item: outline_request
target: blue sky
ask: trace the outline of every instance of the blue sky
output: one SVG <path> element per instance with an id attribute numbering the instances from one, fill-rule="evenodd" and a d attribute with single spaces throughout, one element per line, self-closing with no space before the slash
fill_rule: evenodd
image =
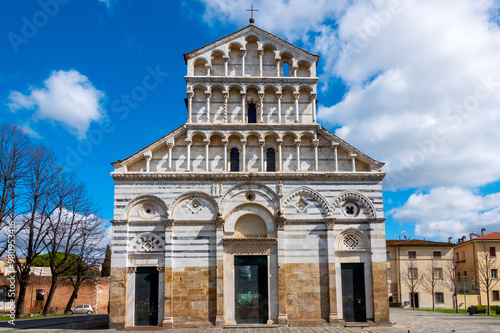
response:
<path id="1" fill-rule="evenodd" d="M 404 229 L 410 237 L 437 239 L 455 238 L 486 226 L 487 231 L 500 231 L 500 130 L 500 62 L 499 1 L 453 1 L 328 1 L 277 0 L 272 2 L 254 1 L 256 25 L 320 56 L 318 74 L 320 78 L 318 120 L 322 125 L 374 158 L 387 163 L 384 197 L 388 238 L 397 238 Z M 102 217 L 112 219 L 113 187 L 111 162 L 128 156 L 184 123 L 186 118 L 184 76 L 187 72 L 182 55 L 248 25 L 250 1 L 208 0 L 189 1 L 131 0 L 51 0 L 31 1 L 3 0 L 0 5 L 0 113 L 2 122 L 19 124 L 37 141 L 54 150 L 61 163 L 78 174 L 102 208 Z"/>

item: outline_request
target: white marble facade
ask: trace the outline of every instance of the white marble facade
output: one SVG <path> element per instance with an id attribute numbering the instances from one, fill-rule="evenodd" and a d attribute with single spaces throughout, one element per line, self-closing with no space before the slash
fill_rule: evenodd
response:
<path id="1" fill-rule="evenodd" d="M 227 325 L 238 324 L 235 316 L 234 255 L 267 255 L 268 293 L 267 324 L 292 325 L 328 322 L 336 325 L 344 320 L 341 271 L 343 263 L 364 263 L 366 321 L 381 324 L 388 322 L 385 258 L 385 236 L 382 194 L 383 164 L 371 158 L 320 126 L 316 121 L 317 85 L 316 68 L 319 57 L 295 46 L 253 25 L 184 55 L 187 66 L 187 123 L 136 153 L 114 164 L 115 193 L 112 248 L 111 327 L 135 326 L 135 282 L 138 267 L 158 267 L 158 326 L 169 327 Z"/>

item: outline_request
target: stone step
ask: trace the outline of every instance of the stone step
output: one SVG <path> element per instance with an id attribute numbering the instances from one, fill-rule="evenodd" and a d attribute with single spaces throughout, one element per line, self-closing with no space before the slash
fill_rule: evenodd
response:
<path id="1" fill-rule="evenodd" d="M 225 324 L 224 329 L 233 329 L 252 328 L 277 328 L 280 326 L 273 324 L 238 324 L 236 325 L 226 325 Z"/>
<path id="2" fill-rule="evenodd" d="M 370 327 L 370 324 L 366 322 L 347 322 L 342 325 L 345 327 L 362 327 L 360 328 Z"/>

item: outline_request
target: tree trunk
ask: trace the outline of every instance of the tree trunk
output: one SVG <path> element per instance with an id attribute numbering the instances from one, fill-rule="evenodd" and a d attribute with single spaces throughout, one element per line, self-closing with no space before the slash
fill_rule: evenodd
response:
<path id="1" fill-rule="evenodd" d="M 486 312 L 489 317 L 490 313 L 490 303 L 489 292 L 486 293 L 487 297 L 487 309 L 486 311 L 488 312 Z"/>
<path id="2" fill-rule="evenodd" d="M 458 299 L 456 291 L 454 294 L 454 301 L 455 305 L 456 313 L 458 313 Z"/>
<path id="3" fill-rule="evenodd" d="M 65 314 L 69 314 L 70 312 L 74 301 L 77 297 L 81 282 L 80 282 L 78 278 L 77 278 L 76 282 L 73 285 L 73 291 L 69 299 L 64 312 Z"/>
<path id="4" fill-rule="evenodd" d="M 435 295 L 436 294 L 432 293 L 432 311 L 435 311 Z"/>
<path id="5" fill-rule="evenodd" d="M 55 291 L 57 287 L 58 282 L 58 278 L 57 275 L 53 275 L 52 274 L 51 285 L 44 307 L 42 314 L 43 316 L 47 316 L 49 312 L 50 307 L 52 302 Z"/>
<path id="6" fill-rule="evenodd" d="M 22 271 L 18 280 L 19 284 L 19 292 L 16 305 L 16 310 L 15 317 L 18 318 L 24 318 L 24 307 L 26 291 L 29 283 L 29 272 L 27 272 L 23 271 L 23 273 Z"/>

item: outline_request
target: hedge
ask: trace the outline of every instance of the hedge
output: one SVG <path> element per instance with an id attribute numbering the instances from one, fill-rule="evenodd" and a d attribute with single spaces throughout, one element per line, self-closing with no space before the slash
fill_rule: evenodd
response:
<path id="1" fill-rule="evenodd" d="M 485 305 L 474 305 L 477 309 L 477 313 L 485 314 L 487 309 L 487 306 Z M 493 305 L 491 306 L 490 307 L 490 314 L 493 314 L 497 312 L 495 311 L 500 311 L 500 306 L 498 305 Z M 468 307 L 467 312 L 470 312 L 470 308 L 472 307 Z"/>
<path id="2" fill-rule="evenodd" d="M 389 302 L 389 307 L 396 307 L 394 308 L 398 307 L 401 307 L 401 302 Z"/>

